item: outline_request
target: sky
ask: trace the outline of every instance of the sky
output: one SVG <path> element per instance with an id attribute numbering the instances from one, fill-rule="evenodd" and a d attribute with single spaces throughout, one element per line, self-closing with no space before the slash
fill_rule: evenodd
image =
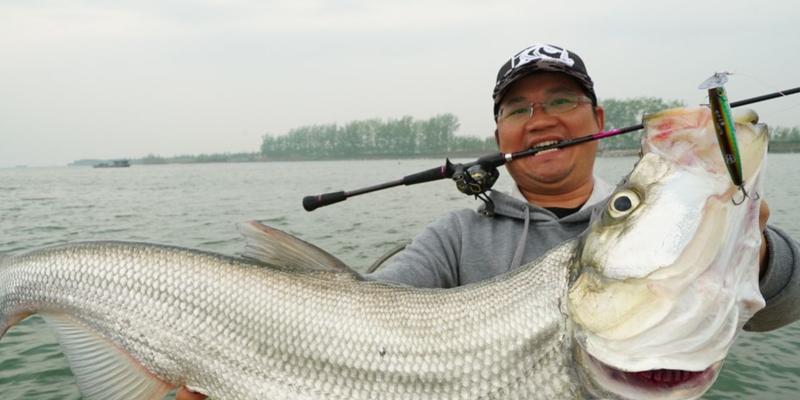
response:
<path id="1" fill-rule="evenodd" d="M 756 1 L 590 1 L 364 0 L 323 1 L 303 0 L 269 1 L 94 1 L 0 0 L 0 167 L 65 165 L 79 159 L 137 158 L 145 156 L 258 151 L 263 135 L 281 135 L 298 126 L 347 122 L 360 119 L 412 117 L 423 120 L 442 113 L 454 113 L 462 123 L 457 135 L 492 136 L 494 128 L 491 94 L 498 68 L 517 52 L 536 42 L 564 46 L 583 57 L 600 99 L 650 96 L 681 100 L 692 106 L 705 102 L 705 93 L 696 87 L 716 71 L 734 72 L 726 86 L 731 101 L 800 86 L 799 7 L 791 0 Z M 800 126 L 800 95 L 754 105 L 762 120 L 770 125 Z"/>

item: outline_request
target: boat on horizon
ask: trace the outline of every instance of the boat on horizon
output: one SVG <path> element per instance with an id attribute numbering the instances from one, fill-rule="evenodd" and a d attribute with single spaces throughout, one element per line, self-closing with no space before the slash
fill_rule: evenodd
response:
<path id="1" fill-rule="evenodd" d="M 94 165 L 93 168 L 121 168 L 130 167 L 130 164 L 128 160 L 114 160 L 110 163 L 106 162 L 100 163 Z"/>

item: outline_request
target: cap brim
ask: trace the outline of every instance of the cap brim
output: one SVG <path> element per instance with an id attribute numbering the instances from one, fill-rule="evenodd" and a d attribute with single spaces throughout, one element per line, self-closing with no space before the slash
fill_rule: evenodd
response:
<path id="1" fill-rule="evenodd" d="M 534 64 L 520 68 L 514 71 L 502 80 L 500 84 L 496 86 L 493 95 L 495 105 L 499 104 L 509 87 L 516 82 L 524 77 L 537 72 L 556 72 L 563 73 L 576 79 L 579 83 L 590 95 L 595 103 L 596 99 L 594 94 L 593 83 L 589 76 L 576 71 L 560 63 L 548 62 L 543 60 Z"/>

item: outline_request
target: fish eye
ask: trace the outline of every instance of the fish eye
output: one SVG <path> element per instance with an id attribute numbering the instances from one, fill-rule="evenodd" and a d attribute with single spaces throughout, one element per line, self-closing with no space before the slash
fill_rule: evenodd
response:
<path id="1" fill-rule="evenodd" d="M 613 195 L 608 204 L 608 209 L 609 215 L 613 218 L 620 218 L 626 216 L 638 207 L 641 201 L 640 196 L 634 190 L 624 190 Z"/>

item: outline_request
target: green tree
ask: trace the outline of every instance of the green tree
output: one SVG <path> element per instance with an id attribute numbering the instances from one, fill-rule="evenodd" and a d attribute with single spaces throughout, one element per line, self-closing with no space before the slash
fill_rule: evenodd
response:
<path id="1" fill-rule="evenodd" d="M 461 124 L 458 122 L 458 118 L 452 114 L 440 114 L 420 123 L 421 133 L 420 144 L 424 152 L 429 153 L 440 153 L 449 151 L 454 143 L 456 139 L 455 133 Z"/>
<path id="2" fill-rule="evenodd" d="M 791 128 L 779 126 L 770 128 L 770 141 L 777 142 L 800 142 L 800 127 L 795 126 Z"/>

